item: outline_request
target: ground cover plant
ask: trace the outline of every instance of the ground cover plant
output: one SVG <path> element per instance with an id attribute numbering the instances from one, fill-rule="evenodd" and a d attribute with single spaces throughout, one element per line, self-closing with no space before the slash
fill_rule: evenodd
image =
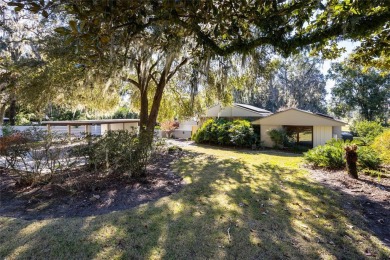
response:
<path id="1" fill-rule="evenodd" d="M 334 192 L 312 180 L 307 171 L 299 167 L 302 162 L 302 156 L 293 154 L 271 151 L 237 151 L 206 146 L 188 146 L 183 148 L 186 154 L 170 168 L 174 173 L 182 177 L 186 184 L 180 192 L 129 210 L 119 211 L 97 216 L 74 218 L 59 218 L 40 220 L 26 220 L 8 217 L 0 217 L 0 258 L 14 259 L 19 258 L 61 258 L 76 259 L 87 258 L 110 259 L 116 258 L 133 259 L 255 259 L 283 259 L 288 258 L 299 259 L 361 259 L 369 257 L 376 259 L 385 259 L 390 257 L 390 249 L 382 244 L 386 243 L 385 236 L 377 237 L 375 232 L 368 228 L 365 216 L 355 208 L 350 194 Z M 382 225 L 385 231 L 386 225 Z"/>

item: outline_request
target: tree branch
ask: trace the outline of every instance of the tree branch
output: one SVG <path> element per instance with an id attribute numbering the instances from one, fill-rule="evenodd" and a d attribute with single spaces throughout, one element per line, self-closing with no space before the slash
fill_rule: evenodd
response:
<path id="1" fill-rule="evenodd" d="M 189 59 L 187 58 L 188 57 L 184 58 L 180 64 L 176 66 L 177 67 L 173 70 L 175 71 L 170 72 L 167 77 L 167 82 L 169 82 L 169 81 L 175 74 L 179 69 L 187 63 Z"/>

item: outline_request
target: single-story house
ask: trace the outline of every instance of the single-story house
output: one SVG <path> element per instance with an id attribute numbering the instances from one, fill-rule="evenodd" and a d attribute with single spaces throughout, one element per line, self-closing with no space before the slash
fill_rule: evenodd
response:
<path id="1" fill-rule="evenodd" d="M 284 129 L 295 137 L 296 144 L 311 147 L 315 147 L 319 145 L 323 145 L 332 138 L 341 138 L 341 127 L 347 124 L 330 116 L 317 113 L 314 113 L 294 108 L 292 108 L 279 112 L 251 122 L 254 125 L 260 125 L 260 138 L 265 147 L 272 147 L 274 144 L 267 132 L 273 129 Z"/>

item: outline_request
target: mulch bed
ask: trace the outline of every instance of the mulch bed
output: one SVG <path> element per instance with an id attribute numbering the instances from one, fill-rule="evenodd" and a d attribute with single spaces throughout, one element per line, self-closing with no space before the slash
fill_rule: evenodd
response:
<path id="1" fill-rule="evenodd" d="M 28 220 L 67 217 L 81 217 L 104 214 L 114 211 L 129 209 L 150 201 L 154 201 L 160 198 L 177 192 L 182 188 L 183 184 L 182 178 L 178 177 L 170 171 L 170 164 L 176 159 L 182 155 L 182 151 L 174 154 L 163 153 L 155 156 L 153 162 L 147 167 L 147 177 L 137 180 L 131 179 L 125 176 L 112 174 L 111 175 L 101 174 L 80 169 L 55 175 L 48 183 L 36 184 L 30 187 L 18 187 L 15 180 L 10 176 L 8 171 L 0 168 L 0 216 L 14 217 Z"/>
<path id="2" fill-rule="evenodd" d="M 359 213 L 364 219 L 369 229 L 386 245 L 390 247 L 390 174 L 383 174 L 380 178 L 362 174 L 359 175 L 359 179 L 356 180 L 349 177 L 345 171 L 335 171 L 311 170 L 312 176 L 322 184 L 336 191 L 343 196 L 343 206 L 346 211 L 354 211 Z"/>

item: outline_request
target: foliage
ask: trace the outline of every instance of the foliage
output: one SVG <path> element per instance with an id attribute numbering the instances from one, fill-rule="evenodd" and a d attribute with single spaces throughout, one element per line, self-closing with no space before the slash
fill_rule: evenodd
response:
<path id="1" fill-rule="evenodd" d="M 104 136 L 96 138 L 92 143 L 87 146 L 86 152 L 88 156 L 88 162 L 93 169 L 104 169 L 117 174 L 126 173 L 133 177 L 138 177 L 145 174 L 147 164 L 150 158 L 152 148 L 140 142 L 140 139 L 135 132 L 124 130 L 118 131 L 108 131 Z"/>
<path id="2" fill-rule="evenodd" d="M 50 105 L 48 109 L 47 115 L 49 116 L 50 120 L 56 121 L 67 120 L 77 120 L 81 119 L 82 115 L 82 111 L 78 109 L 69 109 L 62 106 L 62 107 L 58 105 Z"/>
<path id="3" fill-rule="evenodd" d="M 360 146 L 358 150 L 357 149 L 358 159 L 358 163 L 361 168 L 366 169 L 377 170 L 380 166 L 382 162 L 382 161 L 379 155 L 374 149 L 369 146 Z"/>
<path id="4" fill-rule="evenodd" d="M 377 136 L 381 134 L 382 133 L 384 129 L 379 122 L 377 122 L 364 120 L 362 121 L 354 121 L 352 125 L 351 124 L 350 129 L 353 133 L 353 134 L 357 135 L 364 144 L 371 144 Z"/>
<path id="5" fill-rule="evenodd" d="M 127 1 L 103 2 L 99 4 L 91 2 L 66 1 L 58 3 L 51 2 L 24 0 L 9 3 L 19 11 L 24 8 L 36 13 L 40 13 L 45 17 L 50 17 L 50 11 L 60 12 L 64 10 L 73 16 L 68 26 L 57 28 L 56 32 L 63 34 L 68 34 L 81 41 L 80 48 L 89 48 L 100 53 L 110 48 L 113 38 L 120 36 L 124 30 L 133 38 L 142 36 L 153 28 L 165 24 L 169 24 L 170 28 L 165 28 L 167 35 L 180 33 L 188 37 L 194 37 L 197 42 L 218 55 L 228 55 L 239 51 L 249 53 L 252 49 L 266 45 L 271 45 L 277 50 L 286 54 L 296 51 L 301 47 L 311 45 L 315 51 L 321 51 L 325 57 L 332 57 L 339 51 L 335 45 L 336 40 L 356 39 L 361 40 L 375 38 L 379 32 L 385 32 L 390 12 L 384 1 L 331 1 L 323 3 L 316 0 L 302 1 L 282 1 L 246 2 L 227 1 L 219 2 L 200 2 L 196 4 L 189 2 L 167 2 L 145 1 L 141 6 Z M 77 26 L 80 22 L 84 26 Z M 209 26 L 200 26 L 207 23 Z"/>
<path id="6" fill-rule="evenodd" d="M 171 136 L 175 129 L 179 128 L 179 122 L 175 121 L 163 121 L 165 122 L 161 122 L 160 125 L 161 130 L 167 132 L 168 136 L 168 137 L 172 137 Z"/>
<path id="7" fill-rule="evenodd" d="M 365 70 L 361 67 L 345 63 L 333 63 L 329 72 L 328 77 L 335 81 L 335 85 L 331 92 L 332 96 L 332 106 L 331 110 L 338 116 L 346 116 L 353 111 L 358 111 L 361 118 L 371 121 L 376 120 L 386 121 L 388 109 L 388 103 L 390 99 L 390 74 L 381 74 L 377 71 L 373 69 Z"/>
<path id="8" fill-rule="evenodd" d="M 304 160 L 315 167 L 322 167 L 330 169 L 341 169 L 345 167 L 344 150 L 343 148 L 345 144 L 341 141 L 333 141 L 322 146 L 318 146 L 312 149 L 305 153 L 304 154 Z"/>
<path id="9" fill-rule="evenodd" d="M 390 130 L 386 130 L 381 134 L 377 136 L 372 144 L 373 149 L 377 152 L 384 163 L 390 165 Z"/>
<path id="10" fill-rule="evenodd" d="M 271 139 L 274 143 L 274 147 L 279 147 L 279 148 L 284 146 L 288 140 L 288 137 L 286 131 L 283 129 L 273 129 L 267 132 Z"/>
<path id="11" fill-rule="evenodd" d="M 134 119 L 139 118 L 139 115 L 136 113 L 132 111 L 127 107 L 121 107 L 115 111 L 112 117 L 114 119 Z"/>
<path id="12" fill-rule="evenodd" d="M 204 143 L 235 146 L 246 147 L 250 147 L 256 143 L 257 139 L 252 127 L 248 121 L 243 120 L 239 120 L 229 121 L 221 119 L 213 120 L 215 119 L 209 119 L 200 127 L 193 137 L 194 141 L 198 143 Z"/>
<path id="13" fill-rule="evenodd" d="M 325 101 L 326 91 L 325 87 L 326 83 L 325 78 L 321 71 L 323 61 L 318 58 L 309 57 L 308 54 L 299 54 L 287 59 L 277 58 L 272 60 L 268 57 L 261 58 L 269 63 L 262 65 L 261 69 L 257 69 L 259 61 L 255 60 L 242 69 L 244 73 L 241 71 L 232 77 L 230 84 L 234 86 L 234 102 L 251 104 L 275 112 L 283 108 L 289 107 L 293 107 L 314 112 L 326 113 Z"/>
<path id="14" fill-rule="evenodd" d="M 89 78 L 88 83 L 93 84 L 94 95 L 88 95 L 89 84 L 79 84 L 79 88 L 75 88 L 74 80 L 70 82 L 75 96 L 90 102 L 102 89 L 112 97 L 123 81 L 129 82 L 139 91 L 141 131 L 152 131 L 157 119 L 161 105 L 165 87 L 179 69 L 191 60 L 195 71 L 202 66 L 207 73 L 211 59 L 217 55 L 228 57 L 238 52 L 243 53 L 243 59 L 257 49 L 268 47 L 284 55 L 299 52 L 303 47 L 310 46 L 316 52 L 322 52 L 323 56 L 328 58 L 336 55 L 340 52 L 335 45 L 337 40 L 362 37 L 366 38 L 374 32 L 381 31 L 386 23 L 389 11 L 381 1 L 370 1 L 365 3 L 330 1 L 323 4 L 317 0 L 303 1 L 264 1 L 260 2 L 232 1 L 200 1 L 195 4 L 190 1 L 146 1 L 141 4 L 135 4 L 131 1 L 104 1 L 99 3 L 84 1 L 71 1 L 49 2 L 34 0 L 19 0 L 8 4 L 17 11 L 27 9 L 34 13 L 39 13 L 46 18 L 66 17 L 60 22 L 63 26 L 55 29 L 59 39 L 71 47 L 69 52 L 64 52 L 65 56 L 78 55 L 67 63 L 67 72 L 71 72 L 75 66 L 82 67 L 86 74 L 79 78 Z M 224 87 L 223 82 L 216 82 L 215 86 L 223 91 Z M 196 93 L 196 84 L 192 84 L 191 93 Z M 48 74 L 56 74 L 47 66 Z M 96 102 L 95 106 L 109 103 Z M 55 79 L 56 83 L 60 86 L 60 80 Z M 39 88 L 40 84 L 35 84 L 34 88 Z M 192 78 L 198 78 L 195 72 Z M 37 77 L 42 82 L 44 78 Z M 57 64 L 62 60 L 56 59 Z"/>
<path id="15" fill-rule="evenodd" d="M 306 153 L 304 153 L 304 157 L 305 161 L 311 164 L 315 167 L 322 167 L 330 169 L 341 169 L 345 167 L 346 163 L 344 149 L 349 146 L 354 147 L 357 145 L 352 142 L 346 142 L 339 140 L 333 139 L 322 146 L 318 146 L 310 150 Z M 381 164 L 382 160 L 380 158 L 378 153 L 373 149 L 369 146 L 358 146 L 357 149 L 357 162 L 360 169 L 366 169 L 377 170 Z"/>
<path id="16" fill-rule="evenodd" d="M 14 130 L 12 126 L 8 124 L 6 124 L 2 126 L 2 136 L 8 136 L 14 133 Z"/>

